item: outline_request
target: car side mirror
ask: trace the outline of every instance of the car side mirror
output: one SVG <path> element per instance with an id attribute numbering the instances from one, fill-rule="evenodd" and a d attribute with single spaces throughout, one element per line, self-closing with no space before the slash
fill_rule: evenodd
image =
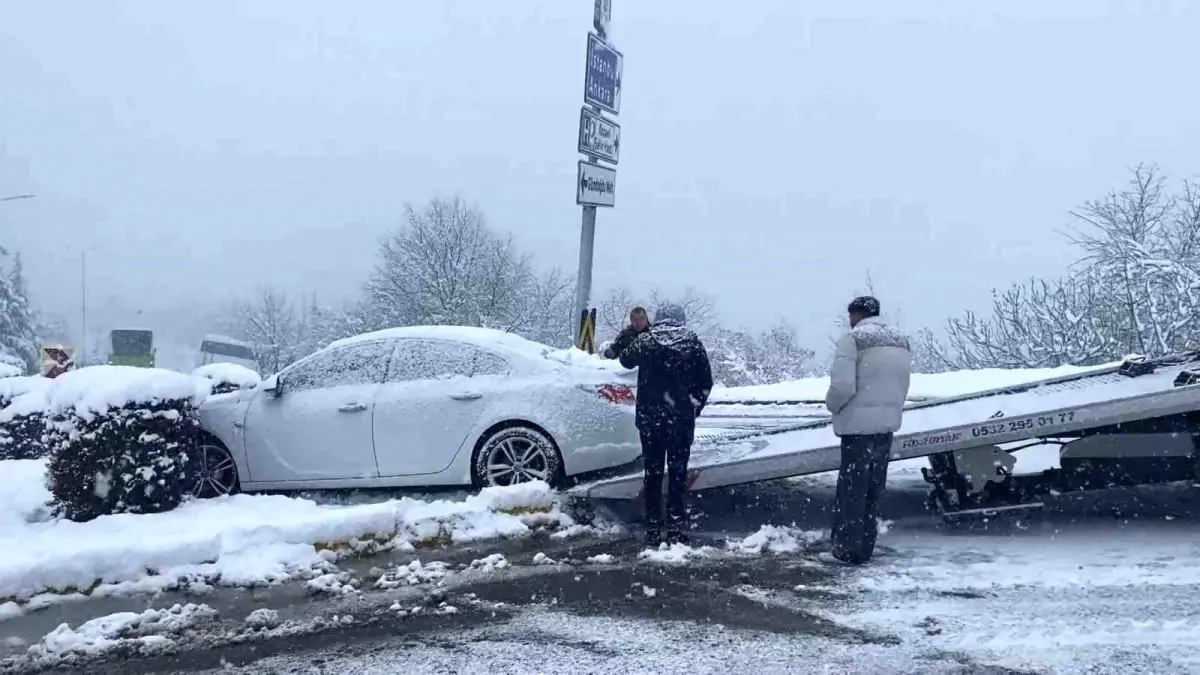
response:
<path id="1" fill-rule="evenodd" d="M 263 381 L 262 389 L 277 398 L 281 396 L 283 392 L 283 381 L 277 374 L 271 376 Z"/>

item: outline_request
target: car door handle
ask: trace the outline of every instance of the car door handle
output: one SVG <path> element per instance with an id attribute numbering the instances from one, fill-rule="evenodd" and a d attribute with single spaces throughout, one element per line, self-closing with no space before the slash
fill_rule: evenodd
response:
<path id="1" fill-rule="evenodd" d="M 358 403 L 349 403 L 338 408 L 339 412 L 349 413 L 366 411 L 369 407 L 367 405 Z"/>
<path id="2" fill-rule="evenodd" d="M 449 397 L 454 400 L 463 401 L 469 401 L 481 399 L 483 395 L 480 393 L 465 393 L 463 394 L 453 394 Z"/>

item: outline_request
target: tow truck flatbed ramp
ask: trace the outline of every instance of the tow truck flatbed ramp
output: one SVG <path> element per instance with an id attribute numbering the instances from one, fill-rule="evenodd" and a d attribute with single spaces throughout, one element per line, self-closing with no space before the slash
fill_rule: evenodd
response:
<path id="1" fill-rule="evenodd" d="M 1200 411 L 1200 384 L 1175 384 L 1182 372 L 1200 368 L 1200 354 L 1190 353 L 1150 361 L 1140 360 L 1021 385 L 907 405 L 901 430 L 895 434 L 891 457 L 895 461 L 983 446 L 1066 436 L 1090 429 Z M 736 433 L 697 439 L 689 465 L 688 487 L 693 491 L 835 471 L 840 467 L 840 445 L 828 419 L 768 431 Z M 644 476 L 639 472 L 578 485 L 569 492 L 578 498 L 639 500 Z"/>

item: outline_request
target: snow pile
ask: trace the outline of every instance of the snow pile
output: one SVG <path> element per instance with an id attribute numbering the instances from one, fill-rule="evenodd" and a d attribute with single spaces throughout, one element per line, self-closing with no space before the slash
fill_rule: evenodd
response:
<path id="1" fill-rule="evenodd" d="M 544 482 L 486 489 L 462 502 L 405 499 L 338 507 L 277 495 L 239 495 L 211 500 L 191 501 L 170 512 L 144 515 L 116 514 L 81 523 L 68 521 L 26 522 L 50 497 L 39 480 L 34 486 L 36 462 L 4 462 L 0 472 L 0 549 L 7 552 L 0 559 L 0 613 L 17 611 L 40 592 L 114 595 L 183 587 L 201 591 L 214 584 L 237 586 L 278 583 L 297 577 L 308 578 L 329 571 L 329 563 L 338 557 L 338 546 L 364 539 L 386 542 L 386 547 L 409 547 L 528 536 L 537 527 L 555 528 L 574 524 L 559 508 L 553 492 Z"/>
<path id="2" fill-rule="evenodd" d="M 24 369 L 13 363 L 5 361 L 0 361 L 0 378 L 9 378 L 22 376 L 24 373 Z"/>
<path id="3" fill-rule="evenodd" d="M 48 504 L 50 496 L 45 484 L 46 468 L 44 460 L 13 460 L 0 462 L 0 538 L 6 532 L 15 531 L 36 520 L 44 520 L 48 515 Z"/>
<path id="4" fill-rule="evenodd" d="M 214 388 L 225 383 L 236 389 L 250 389 L 259 385 L 263 378 L 255 371 L 239 364 L 219 362 L 205 365 L 197 368 L 192 372 L 192 376 L 212 381 Z"/>
<path id="5" fill-rule="evenodd" d="M 729 540 L 726 544 L 727 550 L 741 555 L 760 555 L 767 552 L 774 553 L 795 553 L 806 549 L 824 539 L 824 534 L 819 531 L 806 531 L 788 527 L 782 527 L 771 525 L 764 525 L 756 532 L 740 540 Z"/>
<path id="6" fill-rule="evenodd" d="M 641 551 L 638 555 L 638 559 L 654 563 L 680 565 L 698 559 L 710 558 L 715 551 L 706 545 L 699 548 L 693 548 L 683 544 L 672 544 L 662 543 L 655 549 L 648 549 Z"/>
<path id="7" fill-rule="evenodd" d="M 15 415 L 26 414 L 31 410 L 37 412 L 44 408 L 46 399 L 46 392 L 55 381 L 41 376 L 21 376 L 4 378 L 0 379 L 0 408 L 6 408 L 0 414 L 0 422 L 11 421 Z M 22 413 L 20 408 L 10 411 L 11 404 L 27 396 L 31 397 L 29 403 L 29 409 Z"/>
<path id="8" fill-rule="evenodd" d="M 279 626 L 282 622 L 278 611 L 270 608 L 259 608 L 249 613 L 244 620 L 244 625 L 248 628 L 254 630 L 268 630 Z"/>
<path id="9" fill-rule="evenodd" d="M 121 612 L 89 620 L 74 629 L 64 622 L 42 638 L 39 643 L 30 647 L 27 653 L 33 658 L 54 659 L 69 655 L 95 655 L 121 647 L 143 648 L 168 645 L 171 641 L 163 635 L 182 632 L 200 622 L 213 619 L 218 613 L 206 605 L 189 604 L 185 606 L 176 605 L 166 610 L 149 609 L 141 613 Z"/>
<path id="10" fill-rule="evenodd" d="M 490 572 L 502 570 L 510 567 L 510 563 L 503 554 L 498 553 L 494 553 L 482 558 L 473 560 L 467 569 L 485 572 Z"/>
<path id="11" fill-rule="evenodd" d="M 620 365 L 618 360 L 604 359 L 598 354 L 590 354 L 573 346 L 572 348 L 555 350 L 547 348 L 542 354 L 545 359 L 567 366 L 579 368 L 585 368 L 603 372 L 625 375 L 633 372 Z"/>
<path id="12" fill-rule="evenodd" d="M 1062 377 L 1102 370 L 1120 364 L 1116 363 L 1090 367 L 1068 366 L 1038 369 L 983 369 L 930 374 L 913 374 L 908 397 L 915 400 L 955 396 L 997 388 L 1016 386 L 1051 378 Z M 823 401 L 829 385 L 829 377 L 823 376 L 766 385 L 757 385 L 741 387 L 715 387 L 709 401 L 716 403 L 727 401 Z"/>
<path id="13" fill-rule="evenodd" d="M 445 562 L 436 561 L 425 563 L 419 560 L 414 560 L 406 565 L 398 566 L 386 571 L 375 583 L 375 588 L 383 590 L 391 590 L 411 586 L 442 582 L 448 572 L 448 566 Z M 503 561 L 503 555 L 499 558 Z M 472 568 L 476 567 L 473 562 Z"/>

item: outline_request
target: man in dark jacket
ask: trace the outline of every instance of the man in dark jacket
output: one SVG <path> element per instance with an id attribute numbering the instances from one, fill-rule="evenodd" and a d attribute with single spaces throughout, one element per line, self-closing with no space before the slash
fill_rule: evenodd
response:
<path id="1" fill-rule="evenodd" d="M 685 326 L 686 316 L 683 308 L 669 303 L 659 308 L 649 330 L 639 335 L 620 355 L 620 362 L 625 368 L 638 368 L 636 424 L 640 432 L 645 470 L 644 485 L 646 532 L 647 543 L 655 547 L 662 541 L 664 472 L 667 485 L 667 542 L 685 543 L 687 472 L 696 421 L 707 402 L 713 383 L 710 363 L 705 348 L 696 334 Z"/>
<path id="2" fill-rule="evenodd" d="M 629 316 L 631 324 L 620 332 L 603 354 L 604 358 L 611 359 L 617 359 L 626 348 L 641 334 L 648 330 L 650 326 L 646 310 L 640 306 L 632 309 Z"/>

